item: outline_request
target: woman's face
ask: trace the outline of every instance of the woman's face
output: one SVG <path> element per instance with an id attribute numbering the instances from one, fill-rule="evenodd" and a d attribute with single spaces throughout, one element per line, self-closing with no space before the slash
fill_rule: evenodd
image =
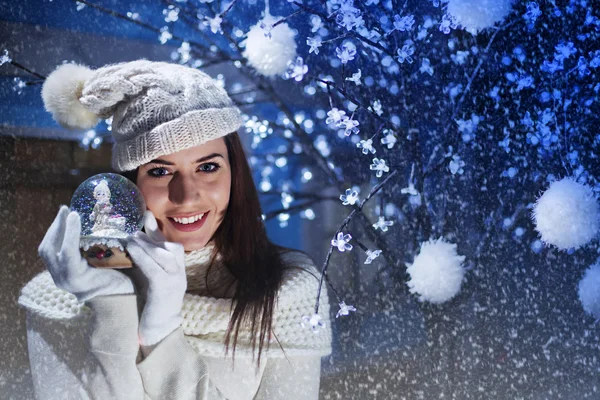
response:
<path id="1" fill-rule="evenodd" d="M 219 138 L 198 146 L 160 157 L 138 168 L 137 185 L 141 190 L 148 209 L 155 215 L 160 230 L 168 241 L 182 243 L 186 251 L 196 250 L 205 246 L 224 218 L 230 198 L 231 172 L 227 149 L 224 138 Z"/>

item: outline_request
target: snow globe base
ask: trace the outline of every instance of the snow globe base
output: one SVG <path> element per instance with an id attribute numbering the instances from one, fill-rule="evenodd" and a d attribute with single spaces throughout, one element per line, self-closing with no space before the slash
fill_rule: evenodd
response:
<path id="1" fill-rule="evenodd" d="M 121 269 L 132 268 L 133 264 L 131 259 L 126 251 L 119 241 L 115 239 L 92 237 L 82 237 L 81 239 L 82 245 L 80 250 L 82 255 L 91 266 L 98 268 L 108 268 Z"/>

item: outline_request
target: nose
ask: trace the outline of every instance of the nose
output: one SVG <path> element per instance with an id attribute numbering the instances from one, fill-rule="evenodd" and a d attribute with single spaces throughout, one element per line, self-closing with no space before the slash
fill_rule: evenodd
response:
<path id="1" fill-rule="evenodd" d="M 169 199 L 172 203 L 180 205 L 192 204 L 197 204 L 200 194 L 200 189 L 192 176 L 176 172 L 169 183 Z"/>

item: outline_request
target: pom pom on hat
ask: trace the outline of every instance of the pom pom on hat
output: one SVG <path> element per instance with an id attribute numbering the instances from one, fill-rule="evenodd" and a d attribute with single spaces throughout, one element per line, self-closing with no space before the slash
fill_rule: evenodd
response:
<path id="1" fill-rule="evenodd" d="M 97 125 L 99 118 L 93 113 L 84 107 L 79 100 L 86 81 L 93 76 L 94 71 L 85 66 L 74 64 L 63 64 L 55 69 L 46 79 L 43 85 L 41 93 L 46 110 L 51 113 L 54 119 L 63 126 L 70 129 L 90 129 Z"/>

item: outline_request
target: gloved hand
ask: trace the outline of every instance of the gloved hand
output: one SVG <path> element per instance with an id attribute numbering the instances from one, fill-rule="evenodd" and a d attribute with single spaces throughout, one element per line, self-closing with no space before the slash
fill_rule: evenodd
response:
<path id="1" fill-rule="evenodd" d="M 139 331 L 141 346 L 151 346 L 159 342 L 180 326 L 182 321 L 180 314 L 187 285 L 185 267 L 184 248 L 181 244 L 167 241 L 159 230 L 156 220 L 151 211 L 147 211 L 144 217 L 146 233 L 138 232 L 127 239 L 126 244 L 127 251 L 137 268 L 133 268 L 131 272 L 134 281 L 140 293 L 145 299 L 145 304 L 140 318 Z"/>
<path id="2" fill-rule="evenodd" d="M 68 206 L 62 205 L 54 221 L 46 233 L 38 249 L 38 253 L 43 260 L 57 287 L 74 294 L 81 303 L 97 296 L 134 293 L 134 286 L 130 279 L 121 272 L 109 269 L 103 270 L 90 266 L 80 252 L 80 245 L 81 222 L 79 214 L 69 210 Z"/>

